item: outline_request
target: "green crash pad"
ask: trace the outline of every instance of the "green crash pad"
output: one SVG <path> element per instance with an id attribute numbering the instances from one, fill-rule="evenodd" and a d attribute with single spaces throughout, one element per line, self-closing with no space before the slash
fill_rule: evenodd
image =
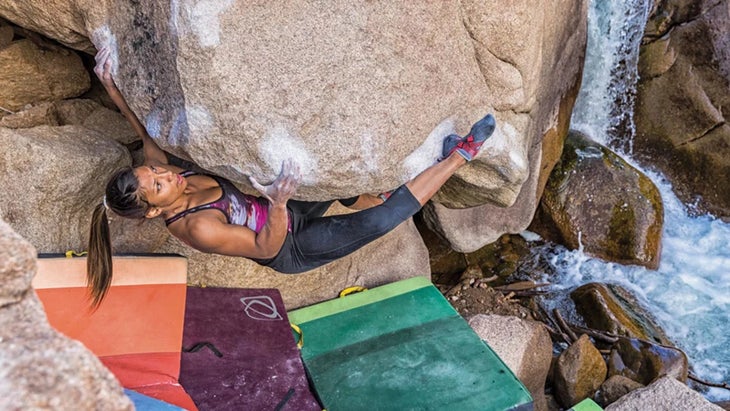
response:
<path id="1" fill-rule="evenodd" d="M 427 409 L 490 410 L 531 410 L 533 406 L 529 392 L 500 359 L 478 336 L 427 278 L 416 277 L 293 311 L 288 314 L 290 321 L 301 328 L 303 341 L 301 355 L 315 390 L 327 411 L 349 410 L 423 410 Z"/>
<path id="2" fill-rule="evenodd" d="M 603 408 L 599 406 L 599 405 L 589 398 L 587 398 L 570 408 L 568 411 L 603 411 Z"/>

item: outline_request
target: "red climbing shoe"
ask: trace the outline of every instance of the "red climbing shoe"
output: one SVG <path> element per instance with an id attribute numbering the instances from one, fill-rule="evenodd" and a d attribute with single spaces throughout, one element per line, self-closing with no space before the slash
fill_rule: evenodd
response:
<path id="1" fill-rule="evenodd" d="M 496 124 L 494 117 L 489 114 L 473 125 L 468 135 L 462 138 L 455 134 L 451 134 L 445 138 L 443 144 L 442 159 L 445 159 L 455 151 L 469 162 L 476 156 L 484 142 L 493 134 Z"/>

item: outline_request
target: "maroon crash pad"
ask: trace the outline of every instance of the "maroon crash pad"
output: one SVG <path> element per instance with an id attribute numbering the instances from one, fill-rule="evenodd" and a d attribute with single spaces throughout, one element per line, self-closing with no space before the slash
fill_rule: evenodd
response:
<path id="1" fill-rule="evenodd" d="M 322 410 L 310 389 L 279 291 L 275 289 L 208 288 L 188 287 L 183 338 L 183 349 L 179 381 L 192 398 L 200 410 L 302 410 Z"/>

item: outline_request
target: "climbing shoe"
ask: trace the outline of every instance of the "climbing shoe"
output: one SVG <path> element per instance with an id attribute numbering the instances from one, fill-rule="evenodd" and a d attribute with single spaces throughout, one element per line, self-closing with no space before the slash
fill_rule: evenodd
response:
<path id="1" fill-rule="evenodd" d="M 444 139 L 443 146 L 442 156 L 441 160 L 445 159 L 455 151 L 469 162 L 476 156 L 484 142 L 491 136 L 495 128 L 496 124 L 494 117 L 490 113 L 473 125 L 468 135 L 463 138 L 455 134 L 451 134 Z"/>
<path id="2" fill-rule="evenodd" d="M 393 189 L 393 190 L 381 193 L 377 196 L 384 202 L 387 201 L 392 195 L 394 193 L 395 189 Z"/>

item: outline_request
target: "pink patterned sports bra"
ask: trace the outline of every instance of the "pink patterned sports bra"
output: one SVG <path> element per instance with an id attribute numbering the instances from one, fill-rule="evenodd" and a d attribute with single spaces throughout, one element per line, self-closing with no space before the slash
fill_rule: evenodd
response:
<path id="1" fill-rule="evenodd" d="M 229 224 L 245 226 L 258 233 L 264 226 L 267 220 L 269 203 L 267 199 L 250 195 L 244 194 L 230 182 L 223 178 L 213 175 L 207 175 L 214 179 L 220 185 L 222 193 L 219 199 L 205 204 L 199 205 L 183 211 L 165 220 L 165 224 L 168 225 L 190 214 L 203 210 L 212 209 L 216 209 L 222 212 L 225 216 Z M 188 170 L 180 174 L 185 177 L 198 174 L 196 172 Z"/>

